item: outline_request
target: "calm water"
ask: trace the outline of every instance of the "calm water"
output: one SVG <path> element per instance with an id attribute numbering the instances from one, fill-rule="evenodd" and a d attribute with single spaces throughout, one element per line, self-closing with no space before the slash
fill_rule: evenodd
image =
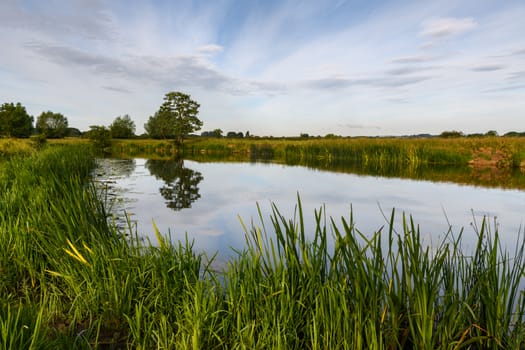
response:
<path id="1" fill-rule="evenodd" d="M 195 242 L 195 248 L 210 253 L 219 252 L 220 257 L 224 258 L 232 254 L 231 248 L 241 249 L 244 245 L 244 234 L 239 217 L 248 225 L 262 226 L 258 217 L 257 202 L 260 206 L 268 229 L 271 225 L 269 218 L 273 202 L 286 217 L 293 218 L 298 193 L 303 206 L 307 227 L 313 227 L 314 210 L 324 205 L 327 214 L 339 222 L 341 217 L 348 217 L 352 206 L 356 227 L 364 233 L 371 234 L 387 224 L 384 215 L 389 216 L 394 207 L 397 213 L 396 228 L 400 227 L 402 213 L 412 215 L 416 223 L 420 225 L 421 233 L 427 242 L 437 242 L 451 226 L 454 233 L 464 228 L 464 248 L 468 249 L 476 236 L 472 225 L 473 221 L 481 224 L 482 217 L 488 217 L 491 223 L 496 219 L 502 241 L 511 248 L 525 220 L 525 192 L 521 190 L 509 190 L 462 185 L 348 174 L 314 170 L 303 167 L 263 163 L 201 163 L 193 161 L 170 161 L 135 159 L 130 160 L 100 159 L 98 177 L 108 183 L 110 197 L 114 198 L 113 211 L 117 220 L 122 220 L 124 210 L 130 215 L 131 220 L 140 234 L 156 242 L 152 222 L 165 234 L 170 233 L 173 240 L 184 239 L 186 235 Z"/>

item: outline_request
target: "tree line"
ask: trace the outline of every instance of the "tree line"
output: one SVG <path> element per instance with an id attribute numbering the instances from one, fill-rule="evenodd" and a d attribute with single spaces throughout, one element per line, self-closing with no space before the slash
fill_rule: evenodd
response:
<path id="1" fill-rule="evenodd" d="M 34 134 L 40 134 L 50 138 L 59 138 L 67 136 L 79 136 L 80 132 L 78 129 L 69 127 L 67 118 L 60 113 L 56 113 L 49 111 L 42 112 L 37 118 L 35 125 L 33 125 L 34 117 L 28 114 L 25 107 L 19 103 L 3 103 L 0 107 L 0 136 L 21 138 L 28 137 Z"/>
<path id="2" fill-rule="evenodd" d="M 35 134 L 51 138 L 59 138 L 69 136 L 84 136 L 95 139 L 114 138 L 131 138 L 136 137 L 135 133 L 136 129 L 135 123 L 128 114 L 116 117 L 109 126 L 97 125 L 92 125 L 88 131 L 84 133 L 77 129 L 69 127 L 67 118 L 60 113 L 55 113 L 50 111 L 42 112 L 33 127 L 34 117 L 28 114 L 25 107 L 18 103 L 4 103 L 0 108 L 0 136 L 25 138 Z M 191 133 L 200 129 L 203 123 L 197 116 L 200 105 L 187 94 L 180 92 L 169 92 L 164 96 L 164 101 L 156 113 L 148 119 L 144 126 L 148 138 L 174 139 L 177 144 L 181 145 L 186 137 Z"/>
<path id="3" fill-rule="evenodd" d="M 35 125 L 33 127 L 34 117 L 28 114 L 24 106 L 19 103 L 3 103 L 0 108 L 0 137 L 17 137 L 22 138 L 34 135 L 40 135 L 46 138 L 60 138 L 68 136 L 85 136 L 95 140 L 100 140 L 107 144 L 111 138 L 119 138 L 123 139 L 136 137 L 135 133 L 136 129 L 134 122 L 128 114 L 116 117 L 109 126 L 94 125 L 90 126 L 90 130 L 84 133 L 75 128 L 69 127 L 68 120 L 63 114 L 50 111 L 42 112 L 37 118 Z M 150 116 L 144 127 L 146 133 L 143 137 L 158 139 L 173 139 L 178 146 L 182 145 L 185 138 L 202 127 L 203 123 L 198 117 L 200 104 L 191 99 L 190 95 L 180 92 L 167 92 L 164 97 L 164 101 L 154 115 Z M 249 132 L 228 131 L 225 136 L 221 129 L 215 129 L 211 131 L 203 131 L 200 136 L 207 137 L 217 137 L 238 138 L 251 137 Z M 445 138 L 484 136 L 499 136 L 495 130 L 491 130 L 484 134 L 472 134 L 466 135 L 460 131 L 444 131 L 438 136 Z M 510 131 L 502 136 L 525 136 L 525 132 Z M 327 134 L 325 138 L 335 138 L 342 137 L 333 134 Z M 299 138 L 311 138 L 309 134 L 301 133 Z M 434 137 L 429 134 L 421 134 L 414 137 Z"/>

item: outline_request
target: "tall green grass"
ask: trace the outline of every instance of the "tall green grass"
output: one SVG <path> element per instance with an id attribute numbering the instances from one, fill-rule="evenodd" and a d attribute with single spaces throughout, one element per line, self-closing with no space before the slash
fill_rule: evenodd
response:
<path id="1" fill-rule="evenodd" d="M 31 141 L 24 139 L 4 138 L 0 138 L 0 160 L 13 157 L 14 156 L 26 156 L 32 154 L 35 150 L 35 145 L 31 143 Z"/>
<path id="2" fill-rule="evenodd" d="M 483 158 L 488 158 L 493 161 L 493 166 L 519 168 L 525 160 L 525 145 L 521 139 L 506 137 L 480 137 L 476 138 L 456 138 L 452 139 L 436 138 L 323 138 L 293 139 L 273 138 L 263 139 L 253 138 L 243 139 L 211 138 L 196 138 L 188 140 L 186 150 L 191 150 L 195 153 L 208 154 L 219 154 L 228 155 L 235 154 L 246 158 L 271 159 L 283 161 L 287 163 L 307 163 L 321 159 L 329 162 L 334 161 L 348 161 L 359 162 L 366 166 L 374 166 L 379 167 L 400 164 L 404 166 L 414 166 L 434 164 L 449 165 L 468 165 Z"/>
<path id="3" fill-rule="evenodd" d="M 450 232 L 432 244 L 422 240 L 418 226 L 410 217 L 392 212 L 385 227 L 377 232 L 360 232 L 355 226 L 351 211 L 347 218 L 330 218 L 322 207 L 314 213 L 314 227 L 306 227 L 300 199 L 293 218 L 286 218 L 275 205 L 269 218 L 259 209 L 259 223 L 245 226 L 246 246 L 218 271 L 212 259 L 194 251 L 191 240 L 175 242 L 154 228 L 157 235 L 155 243 L 143 240 L 130 223 L 124 232 L 113 225 L 100 191 L 89 177 L 95 163 L 84 147 L 52 147 L 26 158 L 13 158 L 2 166 L 0 184 L 0 349 L 81 349 L 104 348 L 157 349 L 402 349 L 518 349 L 525 346 L 524 254 L 525 244 L 522 236 L 517 237 L 514 251 L 503 250 L 498 230 L 484 221 L 473 227 L 478 236 L 477 245 L 470 251 L 463 250 L 463 232 Z"/>

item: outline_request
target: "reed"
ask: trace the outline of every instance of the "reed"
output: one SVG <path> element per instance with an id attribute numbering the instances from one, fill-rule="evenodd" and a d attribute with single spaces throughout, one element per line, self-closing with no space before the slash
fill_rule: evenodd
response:
<path id="1" fill-rule="evenodd" d="M 0 138 L 0 160 L 3 158 L 10 158 L 14 156 L 26 156 L 32 154 L 35 150 L 35 145 L 28 140 L 24 139 L 4 138 Z"/>
<path id="2" fill-rule="evenodd" d="M 218 271 L 212 258 L 195 251 L 190 239 L 176 243 L 153 226 L 157 239 L 153 242 L 143 239 L 130 222 L 125 229 L 118 229 L 112 221 L 105 203 L 103 188 L 90 180 L 95 161 L 83 146 L 68 145 L 48 147 L 27 157 L 15 157 L 4 163 L 0 175 L 0 346 L 5 349 L 20 348 L 48 349 L 135 348 L 249 349 L 258 348 L 296 349 L 357 348 L 390 349 L 478 349 L 519 348 L 525 346 L 525 303 L 523 289 L 525 242 L 520 234 L 516 239 L 515 250 L 508 252 L 502 248 L 497 227 L 484 220 L 473 227 L 478 236 L 478 243 L 470 252 L 462 248 L 462 232 L 449 232 L 434 243 L 423 240 L 417 223 L 409 216 L 392 213 L 378 232 L 361 232 L 355 225 L 351 209 L 347 218 L 330 218 L 322 207 L 314 212 L 314 226 L 307 227 L 300 199 L 291 218 L 284 216 L 274 204 L 269 218 L 259 209 L 259 222 L 245 225 L 246 246 Z"/>

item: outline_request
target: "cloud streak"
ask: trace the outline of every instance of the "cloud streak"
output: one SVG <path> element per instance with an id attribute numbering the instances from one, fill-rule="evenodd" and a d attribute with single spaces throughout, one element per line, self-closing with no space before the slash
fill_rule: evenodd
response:
<path id="1" fill-rule="evenodd" d="M 434 19 L 424 22 L 422 30 L 420 33 L 423 37 L 428 37 L 436 39 L 441 39 L 458 35 L 464 33 L 473 29 L 477 27 L 476 21 L 472 18 L 468 17 L 469 18 L 442 18 Z"/>

